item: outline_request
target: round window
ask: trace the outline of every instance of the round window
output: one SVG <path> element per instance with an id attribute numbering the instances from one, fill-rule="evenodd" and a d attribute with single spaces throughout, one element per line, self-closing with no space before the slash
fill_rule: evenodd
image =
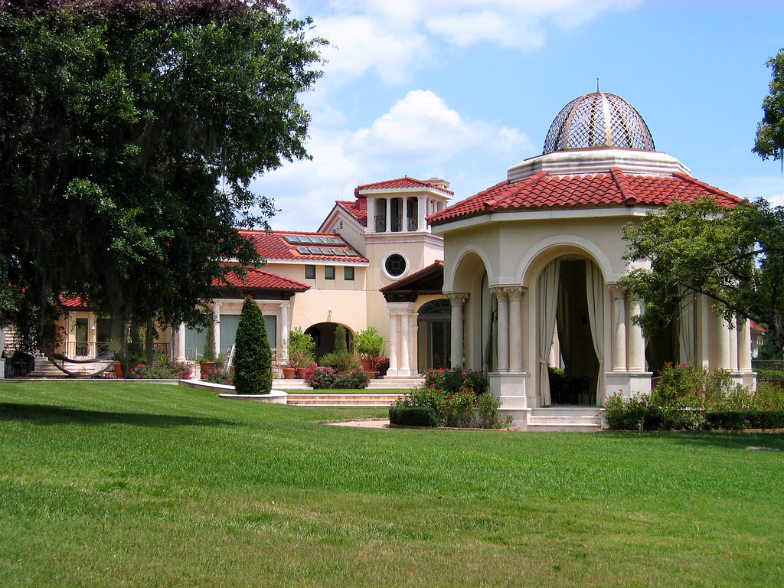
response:
<path id="1" fill-rule="evenodd" d="M 388 274 L 393 277 L 397 277 L 403 274 L 406 269 L 406 261 L 400 254 L 392 254 L 385 260 L 385 269 Z"/>

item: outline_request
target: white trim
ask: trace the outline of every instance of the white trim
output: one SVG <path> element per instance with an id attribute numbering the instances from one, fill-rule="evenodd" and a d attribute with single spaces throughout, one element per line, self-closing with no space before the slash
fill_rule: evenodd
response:
<path id="1" fill-rule="evenodd" d="M 630 207 L 619 206 L 611 208 L 583 208 L 575 209 L 565 208 L 525 211 L 495 211 L 466 218 L 462 217 L 435 225 L 431 225 L 431 231 L 437 235 L 441 235 L 450 231 L 474 227 L 488 223 L 497 222 L 505 222 L 545 220 L 564 220 L 594 218 L 644 217 L 648 212 L 661 212 L 661 207 L 634 206 Z"/>
<path id="2" fill-rule="evenodd" d="M 474 243 L 463 246 L 454 257 L 454 263 L 447 265 L 446 260 L 444 266 L 444 281 L 442 289 L 444 293 L 452 291 L 454 287 L 454 281 L 457 271 L 461 264 L 464 257 L 471 253 L 477 255 L 483 263 L 488 279 L 488 285 L 492 283 L 495 284 L 496 277 L 491 274 L 491 265 L 488 261 L 488 257 L 483 248 L 479 247 Z M 447 267 L 452 271 L 447 275 Z"/>
<path id="3" fill-rule="evenodd" d="M 280 263 L 299 265 L 331 265 L 350 266 L 367 267 L 371 264 L 367 261 L 361 262 L 356 262 L 332 260 L 321 260 L 299 259 L 287 259 L 267 258 L 266 266 L 272 265 Z M 274 274 L 275 272 L 268 269 L 264 270 Z"/>
<path id="4" fill-rule="evenodd" d="M 532 263 L 547 251 L 556 247 L 569 246 L 579 248 L 589 255 L 600 267 L 605 282 L 616 282 L 621 276 L 611 270 L 612 266 L 609 259 L 601 247 L 586 238 L 575 235 L 560 234 L 551 236 L 537 242 L 534 247 L 530 248 L 518 264 L 515 276 L 516 283 L 524 284 L 523 279 L 530 269 Z"/>
<path id="5" fill-rule="evenodd" d="M 447 200 L 452 199 L 452 194 L 447 193 L 436 188 L 425 186 L 419 187 L 384 188 L 367 189 L 358 191 L 358 194 L 364 196 L 379 196 L 387 194 L 422 193 L 429 193 Z"/>

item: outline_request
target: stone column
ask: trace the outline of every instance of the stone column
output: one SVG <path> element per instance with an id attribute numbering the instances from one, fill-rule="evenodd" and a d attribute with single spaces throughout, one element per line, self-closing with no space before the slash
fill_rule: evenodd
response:
<path id="1" fill-rule="evenodd" d="M 715 317 L 717 349 L 717 365 L 714 367 L 717 369 L 730 370 L 730 360 L 729 331 L 728 326 L 722 317 Z"/>
<path id="2" fill-rule="evenodd" d="M 281 348 L 279 354 L 280 361 L 285 365 L 288 361 L 288 340 L 290 335 L 289 328 L 289 317 L 290 301 L 287 300 L 280 303 L 280 346 Z"/>
<path id="3" fill-rule="evenodd" d="M 498 324 L 497 339 L 497 372 L 505 372 L 509 371 L 509 303 L 506 289 L 502 287 L 494 287 L 490 289 L 497 299 Z"/>
<path id="4" fill-rule="evenodd" d="M 752 372 L 751 341 L 750 326 L 748 320 L 739 317 L 737 322 L 738 336 L 738 367 L 740 372 L 747 373 Z"/>
<path id="5" fill-rule="evenodd" d="M 612 348 L 612 371 L 627 371 L 626 332 L 625 289 L 616 285 L 611 286 L 612 306 L 613 335 Z"/>
<path id="6" fill-rule="evenodd" d="M 425 219 L 427 215 L 427 198 L 422 196 L 417 196 L 417 231 L 425 231 L 427 227 Z"/>
<path id="7" fill-rule="evenodd" d="M 398 376 L 397 348 L 398 340 L 397 324 L 398 316 L 397 312 L 391 311 L 389 315 L 390 319 L 389 359 L 388 375 L 393 376 Z"/>
<path id="8" fill-rule="evenodd" d="M 451 368 L 463 367 L 463 348 L 464 344 L 463 339 L 463 305 L 468 299 L 468 293 L 445 293 L 450 302 L 451 308 Z"/>
<path id="9" fill-rule="evenodd" d="M 215 301 L 213 304 L 213 327 L 214 343 L 214 347 L 213 351 L 216 359 L 220 353 L 221 342 L 220 335 L 220 309 L 221 305 L 220 301 Z"/>
<path id="10" fill-rule="evenodd" d="M 402 210 L 401 232 L 408 232 L 408 199 L 409 198 L 405 197 L 400 199 Z"/>
<path id="11" fill-rule="evenodd" d="M 409 314 L 406 312 L 402 312 L 400 316 L 401 321 L 400 332 L 401 345 L 400 350 L 400 364 L 398 370 L 398 375 L 405 377 L 410 376 L 410 370 L 409 363 L 410 357 L 409 348 L 410 350 L 409 341 L 410 334 L 409 321 Z"/>
<path id="12" fill-rule="evenodd" d="M 386 198 L 385 201 L 386 210 L 385 221 L 385 232 L 389 233 L 391 230 L 391 198 Z"/>
<path id="13" fill-rule="evenodd" d="M 376 233 L 375 223 L 375 219 L 376 199 L 372 197 L 366 197 L 367 213 L 367 228 L 366 232 L 371 233 Z"/>
<path id="14" fill-rule="evenodd" d="M 645 371 L 645 359 L 644 352 L 645 344 L 643 332 L 641 326 L 635 323 L 632 318 L 642 314 L 642 304 L 640 300 L 630 300 L 630 317 L 628 333 L 628 370 L 632 372 L 641 372 Z"/>
<path id="15" fill-rule="evenodd" d="M 176 330 L 177 350 L 177 354 L 176 361 L 182 362 L 186 360 L 185 325 L 184 323 L 180 323 Z"/>
<path id="16" fill-rule="evenodd" d="M 710 306 L 710 302 L 704 294 L 699 296 L 700 320 L 701 318 L 700 338 L 699 360 L 703 369 L 708 369 L 712 366 L 711 347 L 711 325 L 714 319 Z"/>
<path id="17" fill-rule="evenodd" d="M 509 300 L 509 357 L 510 361 L 509 368 L 511 372 L 522 372 L 522 332 L 521 305 L 522 297 L 525 292 L 525 288 L 521 286 L 517 286 L 508 288 Z"/>
<path id="18" fill-rule="evenodd" d="M 729 348 L 729 357 L 730 359 L 729 368 L 731 372 L 738 372 L 739 361 L 738 352 L 738 342 L 737 321 L 737 317 L 734 322 L 731 329 L 729 324 L 725 322 L 728 330 Z"/>

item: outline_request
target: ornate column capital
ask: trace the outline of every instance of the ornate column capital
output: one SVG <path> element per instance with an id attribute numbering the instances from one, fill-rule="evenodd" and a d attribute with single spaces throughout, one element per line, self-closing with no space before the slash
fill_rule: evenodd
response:
<path id="1" fill-rule="evenodd" d="M 452 306 L 458 306 L 463 304 L 467 301 L 469 297 L 469 293 L 453 292 L 444 293 L 447 298 Z"/>

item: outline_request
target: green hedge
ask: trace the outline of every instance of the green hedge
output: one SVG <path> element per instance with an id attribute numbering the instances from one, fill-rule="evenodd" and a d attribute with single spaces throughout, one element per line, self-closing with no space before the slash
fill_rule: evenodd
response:
<path id="1" fill-rule="evenodd" d="M 759 381 L 764 382 L 769 382 L 774 383 L 780 386 L 784 386 L 784 371 L 776 370 L 767 370 L 761 369 L 757 371 Z"/>
<path id="2" fill-rule="evenodd" d="M 394 405 L 390 407 L 389 414 L 390 424 L 406 426 L 412 426 L 435 427 L 437 422 L 432 410 L 426 407 L 415 407 Z"/>
<path id="3" fill-rule="evenodd" d="M 705 414 L 705 427 L 708 429 L 725 429 L 729 430 L 748 429 L 767 429 L 784 428 L 784 410 L 779 409 L 775 410 L 734 410 L 712 411 Z"/>

